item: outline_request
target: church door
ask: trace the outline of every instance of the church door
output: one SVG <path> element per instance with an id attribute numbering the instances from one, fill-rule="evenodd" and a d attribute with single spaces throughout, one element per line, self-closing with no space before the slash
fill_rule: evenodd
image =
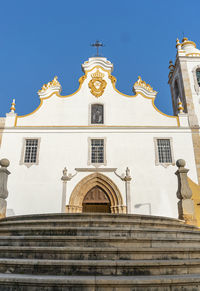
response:
<path id="1" fill-rule="evenodd" d="M 83 201 L 83 212 L 98 213 L 110 213 L 110 201 L 108 197 L 104 191 L 98 186 L 96 186 L 87 192 Z"/>

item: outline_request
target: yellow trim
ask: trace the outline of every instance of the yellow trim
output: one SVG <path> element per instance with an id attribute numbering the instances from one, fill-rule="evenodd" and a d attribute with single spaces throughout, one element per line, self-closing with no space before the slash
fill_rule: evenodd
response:
<path id="1" fill-rule="evenodd" d="M 155 98 L 153 97 L 149 97 L 140 92 L 141 93 L 137 93 L 134 95 L 128 95 L 121 92 L 115 87 L 116 81 L 117 81 L 115 77 L 111 75 L 110 71 L 109 70 L 105 70 L 105 69 L 99 66 L 96 66 L 90 70 L 86 71 L 89 72 L 93 70 L 93 69 L 97 67 L 99 68 L 99 67 L 104 71 L 108 73 L 109 80 L 110 78 L 111 80 L 111 81 L 113 88 L 117 93 L 121 95 L 129 98 L 133 98 L 140 94 L 141 95 L 145 98 L 150 99 L 152 100 L 152 104 L 156 111 L 163 115 L 167 117 L 174 118 L 178 119 L 177 120 L 177 125 L 180 126 L 179 118 L 176 116 L 174 116 L 168 115 L 162 112 L 158 109 L 154 103 Z"/>
<path id="2" fill-rule="evenodd" d="M 87 75 L 86 74 L 84 75 L 83 76 L 79 78 L 79 88 L 73 93 L 69 95 L 63 96 L 61 96 L 58 92 L 54 92 L 47 97 L 41 98 L 40 99 L 40 103 L 38 107 L 32 112 L 24 115 L 18 116 L 16 116 L 15 125 L 16 127 L 17 125 L 17 119 L 19 118 L 23 118 L 29 116 L 33 114 L 37 111 L 39 110 L 43 103 L 43 100 L 48 99 L 53 95 L 55 95 L 60 98 L 65 98 L 70 97 L 79 92 L 85 79 L 87 78 Z"/>
<path id="3" fill-rule="evenodd" d="M 83 83 L 87 77 L 87 74 L 84 75 L 79 78 L 79 87 L 74 93 L 67 95 L 61 96 L 63 95 L 61 95 L 57 92 L 56 92 L 50 95 L 49 97 L 45 98 L 46 99 L 50 97 L 53 95 L 54 94 L 58 95 L 57 96 L 57 97 L 62 98 L 67 98 L 72 96 L 79 92 L 81 88 Z"/>
<path id="4" fill-rule="evenodd" d="M 195 49 L 196 48 L 196 44 L 192 41 L 185 40 L 187 41 L 183 41 L 181 45 L 182 46 L 190 44 L 194 45 Z"/>
<path id="5" fill-rule="evenodd" d="M 194 201 L 195 217 L 197 221 L 197 226 L 200 227 L 200 186 L 193 181 L 188 177 L 189 188 L 190 187 L 192 191 L 192 200 Z"/>
<path id="6" fill-rule="evenodd" d="M 159 113 L 167 117 L 171 118 L 175 118 L 177 121 L 177 125 L 180 126 L 179 118 L 176 116 L 167 115 L 159 110 L 154 103 L 155 99 L 154 97 L 149 97 L 145 95 L 142 93 L 137 93 L 134 95 L 128 95 L 121 92 L 115 87 L 116 79 L 115 77 L 111 75 L 110 70 L 107 70 L 102 67 L 98 65 L 89 70 L 85 71 L 85 75 L 81 76 L 79 80 L 79 88 L 73 93 L 69 95 L 62 96 L 57 92 L 53 92 L 50 96 L 39 99 L 41 100 L 39 106 L 32 112 L 28 114 L 20 116 L 16 116 L 15 126 L 17 126 L 17 119 L 19 118 L 23 118 L 31 115 L 35 113 L 35 112 L 39 110 L 43 103 L 43 100 L 48 99 L 53 95 L 55 94 L 57 97 L 62 98 L 67 98 L 72 96 L 79 92 L 85 79 L 87 78 L 88 73 L 97 68 L 97 69 L 101 68 L 100 69 L 108 73 L 108 76 L 111 81 L 113 88 L 117 93 L 121 95 L 129 98 L 133 98 L 137 97 L 137 95 L 141 94 L 144 98 L 151 99 L 154 109 Z M 59 126 L 54 126 L 57 127 Z"/>
<path id="7" fill-rule="evenodd" d="M 141 129 L 150 128 L 162 128 L 173 129 L 177 129 L 177 126 L 149 126 L 141 125 L 143 126 L 135 125 L 100 125 L 102 126 L 98 125 L 55 125 L 37 126 L 39 125 L 35 126 L 29 125 L 31 126 L 17 126 L 18 129 L 23 128 L 58 128 L 78 128 L 76 127 L 82 128 L 86 128 L 90 129 L 95 128 L 103 128 L 101 129 L 108 128 L 131 128 L 129 129 L 136 128 L 143 128 Z"/>
<path id="8" fill-rule="evenodd" d="M 185 55 L 187 56 L 200 56 L 200 53 L 189 53 L 187 54 Z"/>

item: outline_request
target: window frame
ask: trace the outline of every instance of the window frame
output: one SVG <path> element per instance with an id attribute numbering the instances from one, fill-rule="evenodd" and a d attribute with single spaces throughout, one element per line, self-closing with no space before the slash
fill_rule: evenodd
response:
<path id="1" fill-rule="evenodd" d="M 105 123 L 105 105 L 104 103 L 100 103 L 97 102 L 89 104 L 89 109 L 88 120 L 88 124 L 92 126 L 103 126 Z M 92 106 L 95 105 L 102 105 L 103 107 L 103 123 L 92 123 L 92 119 L 91 121 L 92 115 Z"/>
<path id="2" fill-rule="evenodd" d="M 106 137 L 89 137 L 88 140 L 88 165 L 92 165 L 96 167 L 99 167 L 103 165 L 105 166 L 107 165 L 106 154 L 106 141 L 107 141 Z M 93 163 L 92 160 L 92 140 L 96 140 L 94 139 L 99 140 L 104 140 L 104 150 L 103 148 L 104 155 L 104 159 L 103 163 Z"/>
<path id="3" fill-rule="evenodd" d="M 168 167 L 169 165 L 173 165 L 174 167 L 175 163 L 173 147 L 173 138 L 171 137 L 154 137 L 154 141 L 155 155 L 155 164 L 156 166 L 161 165 L 165 167 Z M 159 156 L 158 145 L 157 140 L 163 140 L 161 139 L 165 140 L 169 140 L 170 144 L 171 154 L 172 162 L 169 163 L 165 162 L 164 163 L 159 161 Z"/>
<path id="4" fill-rule="evenodd" d="M 33 165 L 38 165 L 39 163 L 39 156 L 40 146 L 41 138 L 37 137 L 24 137 L 22 141 L 22 147 L 21 158 L 19 163 L 20 165 L 24 165 L 29 168 L 30 167 Z M 26 141 L 29 140 L 36 140 L 38 141 L 37 148 L 36 158 L 36 162 L 32 162 L 28 163 L 29 162 L 24 162 L 25 158 L 26 148 Z"/>
<path id="5" fill-rule="evenodd" d="M 200 71 L 200 65 L 198 65 L 194 67 L 192 71 L 193 75 L 194 83 L 194 88 L 197 94 L 199 94 L 200 92 L 200 86 L 198 85 L 196 73 L 198 71 Z"/>

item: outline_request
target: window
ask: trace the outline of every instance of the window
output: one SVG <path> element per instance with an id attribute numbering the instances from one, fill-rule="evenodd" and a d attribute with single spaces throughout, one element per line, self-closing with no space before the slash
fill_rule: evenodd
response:
<path id="1" fill-rule="evenodd" d="M 196 72 L 196 76 L 198 85 L 200 88 L 200 72 L 199 68 Z"/>
<path id="2" fill-rule="evenodd" d="M 104 122 L 104 114 L 103 109 L 104 109 L 102 104 L 92 104 L 91 107 L 91 124 L 103 124 Z"/>
<path id="3" fill-rule="evenodd" d="M 155 144 L 156 154 L 156 165 L 163 164 L 161 165 L 167 166 L 171 164 L 175 165 L 174 161 L 172 147 L 172 138 L 155 138 L 154 140 Z"/>
<path id="4" fill-rule="evenodd" d="M 106 165 L 106 138 L 102 138 L 88 138 L 88 165 L 92 165 L 91 164 L 97 167 L 102 165 Z"/>
<path id="5" fill-rule="evenodd" d="M 95 163 L 99 164 L 100 163 L 104 163 L 104 140 L 102 139 L 92 139 L 91 142 L 91 163 Z"/>
<path id="6" fill-rule="evenodd" d="M 158 139 L 157 142 L 158 150 L 159 162 L 162 163 L 172 163 L 171 149 L 170 144 L 170 140 L 168 139 Z"/>
<path id="7" fill-rule="evenodd" d="M 36 163 L 37 158 L 37 154 L 38 140 L 36 139 L 26 139 L 26 145 L 25 150 L 24 163 Z"/>
<path id="8" fill-rule="evenodd" d="M 200 65 L 198 65 L 196 66 L 192 69 L 193 79 L 194 77 L 194 87 L 197 94 L 199 94 L 200 92 Z"/>
<path id="9" fill-rule="evenodd" d="M 176 80 L 174 84 L 174 86 L 175 96 L 176 100 L 180 97 L 179 88 L 177 80 Z"/>
<path id="10" fill-rule="evenodd" d="M 40 138 L 24 138 L 23 141 L 22 155 L 21 156 L 20 164 L 23 164 L 29 167 L 34 164 L 38 164 L 38 157 L 40 141 Z"/>

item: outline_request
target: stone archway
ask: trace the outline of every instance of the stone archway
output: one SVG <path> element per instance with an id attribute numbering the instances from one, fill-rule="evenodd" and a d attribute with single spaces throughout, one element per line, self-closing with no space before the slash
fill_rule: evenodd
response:
<path id="1" fill-rule="evenodd" d="M 69 205 L 66 206 L 66 212 L 71 213 L 81 213 L 83 209 L 82 208 L 83 202 L 86 195 L 90 190 L 97 186 L 103 190 L 106 194 L 110 202 L 110 212 L 113 213 L 126 213 L 126 206 L 124 206 L 123 199 L 120 192 L 118 188 L 112 180 L 106 176 L 100 173 L 94 173 L 92 174 L 87 176 L 80 181 L 75 187 L 71 194 L 69 202 Z"/>

